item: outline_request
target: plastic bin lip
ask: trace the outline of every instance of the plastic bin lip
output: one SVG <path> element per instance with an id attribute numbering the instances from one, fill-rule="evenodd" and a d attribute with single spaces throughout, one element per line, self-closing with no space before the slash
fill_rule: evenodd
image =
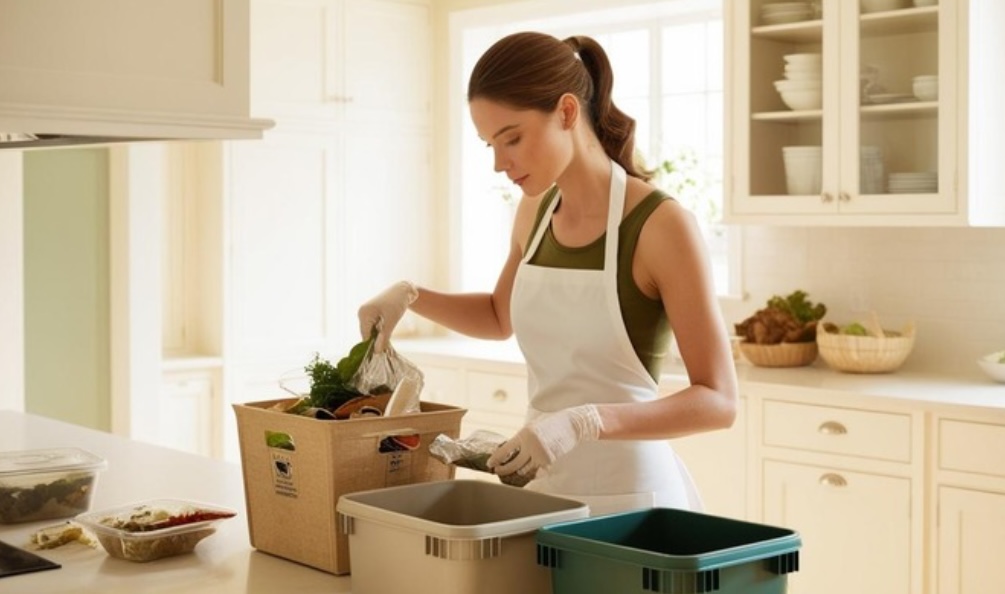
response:
<path id="1" fill-rule="evenodd" d="M 588 505 L 578 501 L 530 491 L 507 485 L 475 480 L 454 479 L 351 493 L 340 497 L 336 509 L 342 515 L 444 539 L 455 540 L 482 540 L 492 538 L 501 538 L 535 532 L 547 524 L 567 521 L 586 517 L 589 512 Z M 550 509 L 510 519 L 473 524 L 453 524 L 435 521 L 407 514 L 392 511 L 361 501 L 376 493 L 384 495 L 415 490 L 451 487 L 495 490 L 508 493 L 508 497 L 525 497 L 548 505 Z"/>
<path id="2" fill-rule="evenodd" d="M 656 569 L 680 571 L 704 571 L 723 568 L 748 562 L 776 557 L 799 550 L 802 541 L 798 533 L 784 528 L 681 510 L 661 508 L 615 514 L 593 518 L 581 519 L 546 525 L 537 532 L 536 539 L 538 544 L 583 554 L 617 560 L 622 562 Z M 753 542 L 690 555 L 676 555 L 629 546 L 601 539 L 567 533 L 567 530 L 602 522 L 616 522 L 654 513 L 670 513 L 679 515 L 704 516 L 714 523 L 771 530 L 780 535 Z"/>

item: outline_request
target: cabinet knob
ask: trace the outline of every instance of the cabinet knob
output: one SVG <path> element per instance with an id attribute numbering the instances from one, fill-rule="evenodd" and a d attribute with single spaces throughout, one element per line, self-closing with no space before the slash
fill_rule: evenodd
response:
<path id="1" fill-rule="evenodd" d="M 851 198 L 849 193 L 844 191 L 842 191 L 839 196 L 840 201 L 845 202 L 850 202 Z"/>
<path id="2" fill-rule="evenodd" d="M 828 192 L 824 192 L 821 196 L 821 202 L 825 203 L 829 203 L 833 201 L 833 196 Z"/>
<path id="3" fill-rule="evenodd" d="M 838 474 L 834 473 L 826 473 L 820 476 L 819 483 L 822 485 L 832 487 L 842 487 L 847 486 L 847 482 L 845 478 Z"/>
<path id="4" fill-rule="evenodd" d="M 821 424 L 818 428 L 819 432 L 826 435 L 843 435 L 847 433 L 847 428 L 841 423 L 834 421 L 828 421 Z"/>
<path id="5" fill-rule="evenodd" d="M 507 392 L 502 389 L 496 389 L 492 395 L 493 400 L 499 402 L 503 402 L 507 400 L 508 396 Z"/>

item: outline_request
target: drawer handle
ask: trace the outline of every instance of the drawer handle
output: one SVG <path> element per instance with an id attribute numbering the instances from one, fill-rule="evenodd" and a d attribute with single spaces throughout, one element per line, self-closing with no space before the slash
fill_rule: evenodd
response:
<path id="1" fill-rule="evenodd" d="M 825 473 L 820 477 L 819 482 L 822 485 L 833 487 L 843 487 L 847 486 L 847 482 L 845 478 L 838 474 L 834 473 Z"/>
<path id="2" fill-rule="evenodd" d="M 818 428 L 819 432 L 826 435 L 843 435 L 847 433 L 846 427 L 841 423 L 834 421 L 828 421 L 821 424 Z"/>
<path id="3" fill-rule="evenodd" d="M 507 392 L 502 389 L 498 389 L 494 391 L 492 397 L 494 401 L 500 402 L 504 402 L 507 400 L 508 396 Z"/>

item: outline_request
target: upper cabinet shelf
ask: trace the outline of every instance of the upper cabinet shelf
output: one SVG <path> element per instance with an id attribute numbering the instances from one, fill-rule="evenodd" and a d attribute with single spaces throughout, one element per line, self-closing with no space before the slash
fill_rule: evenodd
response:
<path id="1" fill-rule="evenodd" d="M 1005 86 L 999 74 L 1005 69 L 1005 52 L 995 23 L 1005 22 L 1005 3 L 940 0 L 938 5 L 914 7 L 914 0 L 900 0 L 896 9 L 864 13 L 859 1 L 827 0 L 808 2 L 801 21 L 782 23 L 768 12 L 788 10 L 773 1 L 730 2 L 727 14 L 727 69 L 729 81 L 727 136 L 730 140 L 725 218 L 731 223 L 821 225 L 966 225 L 1005 226 L 1005 172 L 992 163 L 1005 157 L 1005 114 L 997 107 L 1005 102 Z"/>

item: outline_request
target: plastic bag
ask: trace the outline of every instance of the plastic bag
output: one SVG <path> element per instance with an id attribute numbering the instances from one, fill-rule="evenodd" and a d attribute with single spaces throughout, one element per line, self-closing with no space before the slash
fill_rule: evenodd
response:
<path id="1" fill-rule="evenodd" d="M 390 344 L 382 353 L 375 353 L 371 345 L 358 369 L 351 380 L 352 385 L 363 394 L 369 394 L 381 392 L 394 391 L 403 385 L 403 380 L 410 380 L 406 384 L 416 395 L 420 393 L 424 384 L 424 377 L 420 369 L 406 358 L 395 351 Z M 419 412 L 419 400 L 416 396 L 402 412 L 404 413 Z"/>
<path id="2" fill-rule="evenodd" d="M 465 438 L 455 440 L 444 434 L 438 435 L 429 446 L 429 453 L 435 458 L 446 464 L 453 464 L 460 467 L 495 474 L 487 467 L 487 462 L 492 453 L 506 441 L 505 437 L 492 431 L 482 430 L 477 430 Z M 518 473 L 512 473 L 504 476 L 499 476 L 500 481 L 511 486 L 522 487 L 532 480 L 533 476 L 522 475 Z"/>

